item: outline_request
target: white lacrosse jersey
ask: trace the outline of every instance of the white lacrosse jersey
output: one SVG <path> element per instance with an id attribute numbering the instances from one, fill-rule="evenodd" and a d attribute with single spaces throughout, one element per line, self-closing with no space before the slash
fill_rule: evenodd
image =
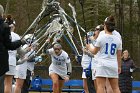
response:
<path id="1" fill-rule="evenodd" d="M 122 44 L 122 39 L 120 33 L 115 30 L 111 33 L 120 39 L 121 41 Z M 99 52 L 95 55 L 94 56 L 95 62 L 96 64 L 97 63 L 98 56 Z M 100 32 L 98 37 L 102 36 L 100 35 L 105 35 L 105 30 L 104 30 Z M 92 66 L 93 68 L 95 64 L 93 65 Z M 95 42 L 96 42 L 96 41 L 95 40 Z M 95 44 L 95 43 L 94 42 L 94 44 Z"/>
<path id="2" fill-rule="evenodd" d="M 67 53 L 63 50 L 62 51 L 62 52 L 59 56 L 55 54 L 54 49 L 52 48 L 50 49 L 48 49 L 48 51 L 51 56 L 52 63 L 51 64 L 49 68 L 49 72 L 53 72 L 52 71 L 56 73 L 61 76 L 65 76 L 67 73 L 67 68 L 66 63 L 70 63 L 70 59 Z"/>
<path id="3" fill-rule="evenodd" d="M 105 35 L 100 35 L 97 39 L 95 45 L 95 47 L 100 47 L 100 51 L 98 51 L 97 59 L 98 63 L 96 69 L 96 76 L 110 77 L 114 78 L 112 77 L 116 77 L 117 79 L 118 75 L 118 69 L 117 54 L 117 50 L 122 50 L 122 43 L 120 39 L 121 38 L 119 38 L 115 35 L 103 34 Z M 106 71 L 105 69 L 107 68 L 108 70 Z M 100 69 L 97 68 L 101 67 L 100 68 Z M 105 71 L 107 72 L 104 72 Z"/>
<path id="4" fill-rule="evenodd" d="M 118 37 L 118 39 L 119 37 L 122 42 L 122 39 L 120 33 L 115 30 L 111 33 L 114 35 Z M 100 35 L 104 35 L 105 33 L 104 29 L 103 32 L 102 30 L 99 34 L 100 37 Z"/>
<path id="5" fill-rule="evenodd" d="M 17 50 L 10 50 L 8 51 L 9 57 L 9 65 L 17 66 L 16 65 L 16 58 Z M 11 32 L 12 42 L 18 40 L 20 40 L 20 36 L 17 34 L 13 32 Z"/>

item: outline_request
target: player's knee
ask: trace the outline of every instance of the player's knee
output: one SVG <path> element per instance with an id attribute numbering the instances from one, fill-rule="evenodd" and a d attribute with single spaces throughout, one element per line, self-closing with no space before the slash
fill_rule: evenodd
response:
<path id="1" fill-rule="evenodd" d="M 112 86 L 112 90 L 119 90 L 119 87 L 117 86 Z"/>
<path id="2" fill-rule="evenodd" d="M 23 84 L 17 83 L 16 86 L 18 88 L 22 88 Z"/>

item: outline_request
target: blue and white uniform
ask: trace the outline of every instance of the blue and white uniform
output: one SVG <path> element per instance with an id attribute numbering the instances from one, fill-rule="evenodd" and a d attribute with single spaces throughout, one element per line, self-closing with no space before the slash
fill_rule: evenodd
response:
<path id="1" fill-rule="evenodd" d="M 83 69 L 82 78 L 86 78 L 86 76 L 85 69 L 89 68 L 89 67 L 92 62 L 92 57 L 91 57 L 88 55 L 84 53 L 83 53 L 81 65 Z"/>
<path id="2" fill-rule="evenodd" d="M 83 53 L 81 65 L 83 69 L 82 78 L 88 78 L 86 76 L 85 69 L 89 68 L 90 67 L 91 67 L 92 75 L 92 80 L 96 79 L 95 78 L 94 73 L 95 73 L 96 61 L 93 57 L 93 55 L 91 56 L 85 53 Z M 96 41 L 97 40 L 93 40 L 92 43 L 94 45 Z M 89 53 L 91 52 L 89 51 L 88 51 Z"/>
<path id="3" fill-rule="evenodd" d="M 63 78 L 67 76 L 67 68 L 66 63 L 70 63 L 70 59 L 67 53 L 63 50 L 62 51 L 62 52 L 59 56 L 55 54 L 54 49 L 52 48 L 50 49 L 48 49 L 48 51 L 51 56 L 52 63 L 51 64 L 49 67 L 49 76 L 51 73 L 55 73 L 58 74 L 61 78 L 65 79 Z"/>
<path id="4" fill-rule="evenodd" d="M 95 76 L 98 77 L 103 77 L 114 78 L 118 78 L 118 66 L 117 57 L 117 53 L 116 55 L 117 50 L 122 50 L 122 42 L 116 35 L 102 34 L 101 36 L 100 34 L 96 41 L 95 46 L 96 47 L 100 47 L 100 51 L 98 51 L 98 55 L 96 55 L 97 57 L 96 72 Z"/>

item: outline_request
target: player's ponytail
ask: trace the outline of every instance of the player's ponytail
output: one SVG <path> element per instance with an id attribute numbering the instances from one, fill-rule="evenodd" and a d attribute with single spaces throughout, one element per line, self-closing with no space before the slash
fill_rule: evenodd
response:
<path id="1" fill-rule="evenodd" d="M 107 29 L 109 32 L 113 32 L 115 28 L 115 20 L 113 16 L 110 16 L 106 18 L 104 24 L 105 24 Z"/>

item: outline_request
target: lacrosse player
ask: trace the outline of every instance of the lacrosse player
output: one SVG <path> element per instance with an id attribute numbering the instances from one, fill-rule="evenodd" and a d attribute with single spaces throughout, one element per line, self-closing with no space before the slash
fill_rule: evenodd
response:
<path id="1" fill-rule="evenodd" d="M 51 55 L 51 58 L 52 62 L 50 66 L 49 67 L 49 75 L 51 78 L 53 82 L 53 93 L 61 93 L 61 92 L 64 82 L 68 81 L 70 77 L 72 70 L 72 69 L 69 56 L 68 55 L 62 48 L 62 47 L 59 43 L 55 43 L 53 46 L 53 48 L 48 49 L 44 49 L 44 53 L 47 54 Z"/>
<path id="2" fill-rule="evenodd" d="M 112 16 L 111 16 L 109 17 L 105 20 L 104 26 L 105 24 L 104 28 L 105 34 L 103 35 L 99 35 L 99 37 L 98 37 L 94 47 L 93 48 L 92 44 L 87 44 L 87 48 L 94 54 L 97 54 L 99 51 L 98 57 L 97 55 L 97 60 L 98 64 L 96 64 L 96 75 L 95 73 L 97 88 L 97 93 L 105 93 L 104 89 L 106 81 L 106 79 L 107 77 L 110 83 L 114 93 L 120 93 L 119 87 L 118 84 L 118 75 L 121 71 L 121 63 L 120 65 L 121 57 L 122 43 L 120 39 L 121 38 L 119 38 L 111 33 L 114 31 L 115 27 L 114 17 Z"/>

